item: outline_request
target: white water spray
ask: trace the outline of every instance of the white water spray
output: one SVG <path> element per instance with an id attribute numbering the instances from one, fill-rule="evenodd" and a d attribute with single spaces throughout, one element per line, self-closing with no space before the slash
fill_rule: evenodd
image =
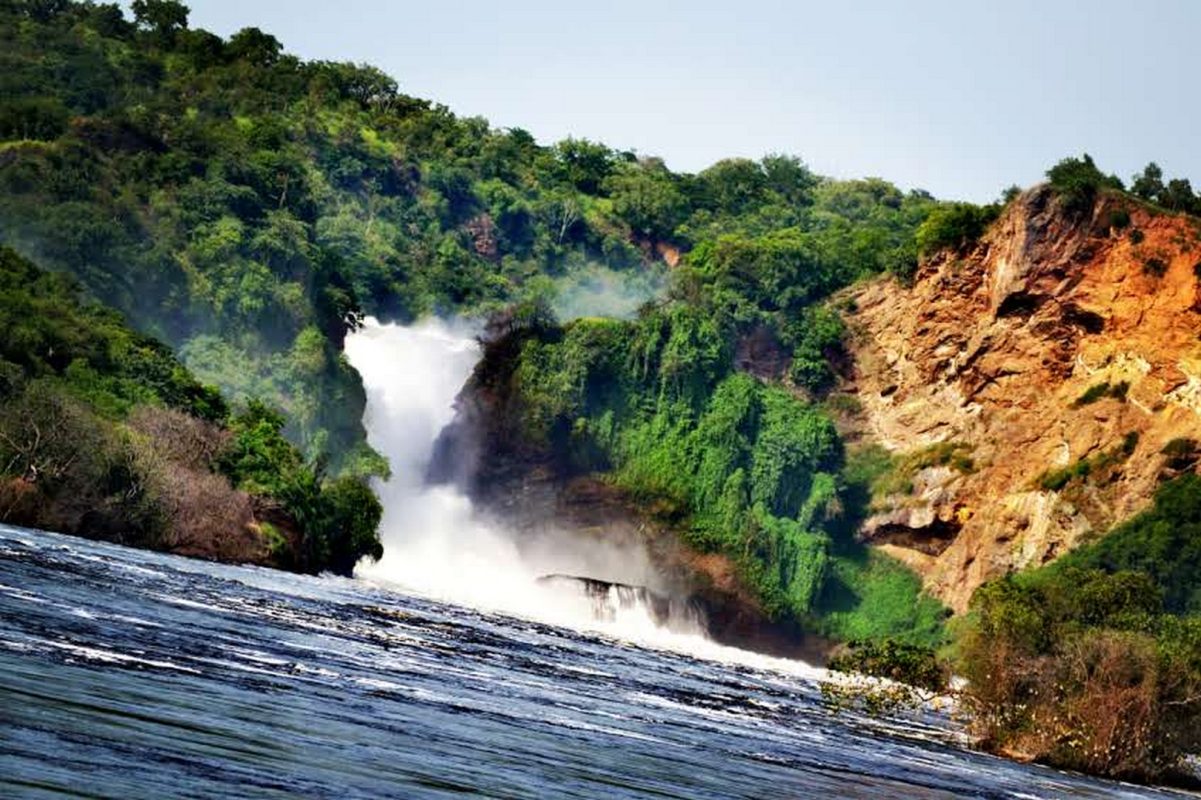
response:
<path id="1" fill-rule="evenodd" d="M 427 486 L 425 476 L 438 434 L 454 418 L 453 402 L 481 355 L 471 327 L 431 319 L 411 326 L 385 325 L 369 318 L 363 328 L 346 338 L 346 355 L 362 376 L 367 394 L 366 426 L 370 443 L 391 461 L 392 477 L 376 486 L 385 510 L 380 530 L 385 556 L 377 563 L 362 562 L 356 570 L 357 576 L 442 600 L 515 614 L 580 629 L 599 630 L 623 639 L 700 656 L 765 666 L 800 665 L 718 645 L 705 637 L 700 617 L 694 613 L 659 613 L 652 603 L 611 586 L 605 596 L 554 580 L 538 580 L 546 575 L 579 575 L 611 582 L 656 586 L 656 574 L 645 551 L 566 535 L 553 529 L 536 533 L 512 531 L 480 514 L 462 491 L 453 485 Z"/>

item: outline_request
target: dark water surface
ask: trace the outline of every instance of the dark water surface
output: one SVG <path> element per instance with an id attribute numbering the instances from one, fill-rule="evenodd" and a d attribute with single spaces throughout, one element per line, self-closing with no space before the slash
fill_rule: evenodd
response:
<path id="1" fill-rule="evenodd" d="M 350 580 L 294 576 L 261 569 L 222 566 L 0 526 L 0 797 L 179 797 L 605 797 L 740 798 L 887 797 L 1076 798 L 1165 796 L 1169 794 L 1023 766 L 956 748 L 954 726 L 938 717 L 886 722 L 827 713 L 812 678 L 701 660 L 629 645 L 601 637 L 418 599 Z"/>

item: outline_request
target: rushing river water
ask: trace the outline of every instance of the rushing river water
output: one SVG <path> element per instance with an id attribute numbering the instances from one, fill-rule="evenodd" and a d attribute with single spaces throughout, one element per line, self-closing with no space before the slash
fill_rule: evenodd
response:
<path id="1" fill-rule="evenodd" d="M 1159 793 L 1012 763 L 959 749 L 953 726 L 937 715 L 883 722 L 824 710 L 812 671 L 750 667 L 634 645 L 621 640 L 409 596 L 360 580 L 296 576 L 257 568 L 223 566 L 0 525 L 0 797 L 448 797 L 470 793 L 498 797 L 677 797 L 682 798 L 957 797 L 1070 798 L 1155 796 Z"/>

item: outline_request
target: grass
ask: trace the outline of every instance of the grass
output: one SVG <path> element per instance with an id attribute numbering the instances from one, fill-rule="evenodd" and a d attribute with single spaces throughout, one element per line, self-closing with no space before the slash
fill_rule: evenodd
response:
<path id="1" fill-rule="evenodd" d="M 880 497 L 895 494 L 907 494 L 913 492 L 913 479 L 920 471 L 933 467 L 948 466 L 962 474 L 969 474 L 974 471 L 975 465 L 971 456 L 972 446 L 962 442 L 949 441 L 936 443 L 901 456 L 892 456 L 890 467 L 878 473 L 871 483 L 873 497 Z"/>
<path id="2" fill-rule="evenodd" d="M 1081 459 L 1065 467 L 1046 471 L 1036 479 L 1036 484 L 1041 488 L 1048 491 L 1059 491 L 1075 480 L 1086 480 L 1092 475 L 1101 473 L 1126 460 L 1133 452 L 1139 442 L 1139 433 L 1131 432 L 1125 435 L 1121 443 L 1091 458 Z"/>
<path id="3" fill-rule="evenodd" d="M 1125 402 L 1130 386 L 1129 382 L 1123 381 L 1112 385 L 1107 381 L 1092 385 L 1072 403 L 1072 408 L 1079 408 L 1088 405 L 1106 397 L 1110 397 Z"/>

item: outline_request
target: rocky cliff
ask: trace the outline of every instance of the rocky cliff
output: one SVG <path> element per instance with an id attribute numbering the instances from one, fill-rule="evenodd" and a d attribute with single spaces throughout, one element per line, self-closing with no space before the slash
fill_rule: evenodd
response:
<path id="1" fill-rule="evenodd" d="M 1145 207 L 1124 196 L 1102 194 L 1089 213 L 1068 213 L 1048 187 L 1037 187 L 1014 199 L 978 243 L 958 252 L 944 252 L 922 264 L 910 287 L 885 278 L 853 288 L 846 299 L 851 364 L 843 390 L 857 398 L 847 432 L 863 447 L 877 444 L 894 453 L 894 479 L 880 482 L 862 537 L 920 571 L 928 590 L 961 612 L 978 585 L 1005 572 L 1047 562 L 1145 506 L 1165 473 L 1194 467 L 1192 439 L 1201 438 L 1201 225 L 1198 220 Z"/>

